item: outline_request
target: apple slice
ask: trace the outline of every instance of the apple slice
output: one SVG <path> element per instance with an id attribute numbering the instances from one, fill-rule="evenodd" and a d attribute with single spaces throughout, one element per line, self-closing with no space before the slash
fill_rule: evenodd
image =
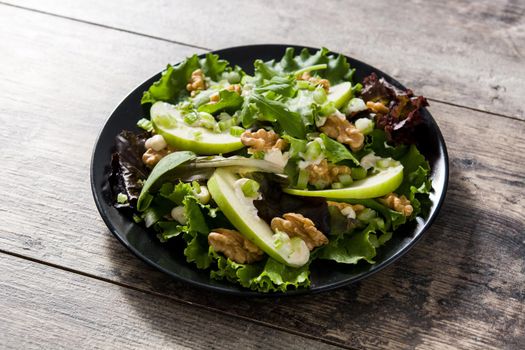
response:
<path id="1" fill-rule="evenodd" d="M 334 106 L 339 109 L 345 105 L 349 101 L 352 96 L 352 84 L 349 82 L 344 82 L 330 87 L 327 97 L 328 100 L 334 103 Z"/>
<path id="2" fill-rule="evenodd" d="M 403 180 L 403 165 L 398 165 L 396 166 L 387 168 L 372 176 L 353 182 L 350 186 L 339 189 L 316 190 L 284 189 L 284 192 L 294 195 L 331 198 L 336 199 L 364 199 L 381 197 L 397 189 Z"/>
<path id="3" fill-rule="evenodd" d="M 280 234 L 275 234 L 268 224 L 257 215 L 257 210 L 253 204 L 253 199 L 248 198 L 244 195 L 240 186 L 236 186 L 236 181 L 240 179 L 231 169 L 225 168 L 218 168 L 208 182 L 207 186 L 211 196 L 224 214 L 240 233 L 263 250 L 263 251 L 276 260 L 292 267 L 300 267 L 307 263 L 309 259 L 309 251 L 304 241 L 298 237 L 290 238 L 286 235 Z"/>
<path id="4" fill-rule="evenodd" d="M 220 133 L 216 133 L 206 128 L 198 126 L 191 126 L 184 122 L 182 114 L 174 105 L 164 102 L 155 102 L 150 109 L 150 114 L 153 125 L 156 132 L 164 137 L 167 143 L 179 150 L 187 150 L 192 151 L 197 154 L 207 155 L 225 153 L 231 152 L 240 149 L 244 147 L 240 140 L 240 137 L 231 135 L 229 131 L 225 131 Z"/>

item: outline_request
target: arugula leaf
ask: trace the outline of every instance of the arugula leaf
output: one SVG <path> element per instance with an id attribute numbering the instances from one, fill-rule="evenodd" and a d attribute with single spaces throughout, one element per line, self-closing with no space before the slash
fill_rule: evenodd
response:
<path id="1" fill-rule="evenodd" d="M 266 80 L 262 83 L 258 85 L 253 90 L 258 93 L 263 93 L 271 91 L 285 97 L 293 97 L 297 93 L 297 89 L 293 86 L 295 81 L 292 77 L 275 76 L 268 80 Z"/>
<path id="2" fill-rule="evenodd" d="M 211 270 L 210 277 L 217 280 L 225 280 L 242 285 L 243 287 L 262 292 L 280 291 L 285 292 L 292 288 L 307 287 L 310 285 L 309 274 L 309 263 L 299 268 L 293 268 L 278 262 L 271 258 L 261 262 L 253 264 L 239 264 L 217 253 L 210 246 L 209 255 L 216 263 L 216 268 Z"/>
<path id="3" fill-rule="evenodd" d="M 359 162 L 353 154 L 342 144 L 332 139 L 323 133 L 321 132 L 320 137 L 323 141 L 324 147 L 325 148 L 324 152 L 327 160 L 333 163 L 337 163 L 344 160 L 351 160 L 357 166 L 359 166 Z"/>
<path id="4" fill-rule="evenodd" d="M 178 151 L 170 154 L 161 159 L 157 165 L 153 169 L 143 186 L 137 202 L 137 209 L 140 211 L 144 211 L 148 207 L 151 200 L 151 195 L 149 194 L 149 190 L 166 175 L 183 163 L 195 158 L 196 156 L 193 152 L 185 151 Z"/>
<path id="5" fill-rule="evenodd" d="M 305 128 L 300 115 L 289 110 L 284 103 L 266 98 L 262 95 L 254 93 L 249 96 L 249 101 L 257 107 L 260 115 L 257 115 L 257 119 L 265 121 L 276 122 L 281 127 L 282 131 L 296 138 L 304 138 L 306 133 Z M 241 113 L 241 117 L 243 117 L 244 113 Z M 244 119 L 243 124 L 244 126 Z"/>
<path id="6" fill-rule="evenodd" d="M 219 101 L 216 103 L 210 103 L 204 104 L 199 106 L 198 111 L 202 112 L 206 112 L 211 114 L 215 114 L 217 112 L 225 110 L 230 111 L 234 111 L 238 109 L 243 103 L 244 99 L 240 95 L 235 92 L 226 90 L 221 90 L 219 93 Z"/>

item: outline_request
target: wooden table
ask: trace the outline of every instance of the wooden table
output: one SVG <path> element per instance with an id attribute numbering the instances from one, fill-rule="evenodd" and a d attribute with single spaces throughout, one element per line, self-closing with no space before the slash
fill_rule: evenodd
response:
<path id="1" fill-rule="evenodd" d="M 329 1 L 321 2 L 273 1 L 123 1 L 8 0 L 0 2 L 0 179 L 0 267 L 0 348 L 203 348 L 250 348 L 449 349 L 525 349 L 525 135 L 525 2 L 509 0 L 456 1 Z M 362 282 L 326 294 L 274 299 L 245 299 L 213 294 L 175 281 L 138 260 L 111 235 L 96 211 L 89 184 L 89 161 L 96 136 L 116 104 L 141 81 L 159 71 L 168 62 L 176 62 L 191 54 L 236 45 L 276 42 L 328 47 L 369 63 L 389 73 L 428 98 L 448 145 L 451 169 L 448 195 L 439 217 L 422 242 L 398 262 Z"/>

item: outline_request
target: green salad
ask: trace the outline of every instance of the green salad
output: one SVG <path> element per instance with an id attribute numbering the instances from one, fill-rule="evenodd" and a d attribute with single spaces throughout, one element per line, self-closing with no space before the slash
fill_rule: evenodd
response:
<path id="1" fill-rule="evenodd" d="M 109 180 L 117 208 L 127 211 L 136 222 L 146 227 L 162 241 L 172 241 L 183 249 L 187 263 L 208 271 L 211 279 L 225 280 L 260 293 L 310 287 L 310 266 L 321 260 L 342 264 L 373 264 L 377 252 L 396 232 L 399 227 L 419 216 L 424 216 L 430 205 L 430 166 L 414 144 L 418 126 L 422 121 L 421 108 L 428 105 L 425 98 L 394 86 L 373 73 L 357 83 L 353 79 L 354 72 L 344 56 L 322 49 L 316 52 L 304 50 L 297 54 L 290 47 L 280 60 L 253 61 L 253 75 L 211 53 L 202 58 L 195 55 L 176 65 L 168 65 L 162 76 L 145 91 L 141 102 L 148 117 L 137 121 L 141 132 L 123 130 L 117 137 Z"/>

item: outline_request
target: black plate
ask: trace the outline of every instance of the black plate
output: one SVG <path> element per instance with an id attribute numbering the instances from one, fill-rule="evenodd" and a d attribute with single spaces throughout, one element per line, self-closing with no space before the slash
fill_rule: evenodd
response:
<path id="1" fill-rule="evenodd" d="M 215 291 L 246 296 L 253 295 L 280 295 L 284 293 L 259 293 L 225 282 L 211 280 L 207 271 L 203 271 L 186 262 L 180 248 L 170 244 L 162 243 L 152 234 L 113 207 L 107 180 L 111 155 L 116 135 L 123 129 L 137 130 L 136 123 L 143 115 L 140 100 L 143 92 L 160 77 L 160 72 L 139 86 L 124 99 L 108 119 L 99 136 L 95 146 L 91 164 L 91 184 L 95 202 L 104 221 L 113 234 L 132 252 L 146 262 L 171 276 L 194 285 Z M 417 242 L 435 219 L 445 196 L 448 179 L 448 158 L 445 144 L 439 128 L 429 112 L 425 108 L 423 112 L 424 122 L 418 135 L 418 147 L 430 163 L 432 170 L 431 176 L 434 190 L 431 195 L 432 205 L 429 216 L 425 219 L 419 218 L 413 223 L 400 229 L 387 244 L 379 249 L 375 265 L 365 264 L 351 265 L 337 264 L 329 262 L 315 262 L 311 268 L 311 287 L 307 289 L 292 290 L 285 295 L 327 291 L 357 281 L 373 274 L 400 258 Z M 238 65 L 249 73 L 253 73 L 253 61 L 258 58 L 268 60 L 282 57 L 288 45 L 255 45 L 223 49 L 214 52 L 234 65 Z M 392 78 L 379 70 L 352 58 L 347 57 L 351 67 L 356 68 L 354 82 L 362 82 L 363 78 L 373 72 L 400 88 L 405 88 Z M 303 47 L 295 47 L 297 53 Z M 318 49 L 309 48 L 312 52 Z"/>

